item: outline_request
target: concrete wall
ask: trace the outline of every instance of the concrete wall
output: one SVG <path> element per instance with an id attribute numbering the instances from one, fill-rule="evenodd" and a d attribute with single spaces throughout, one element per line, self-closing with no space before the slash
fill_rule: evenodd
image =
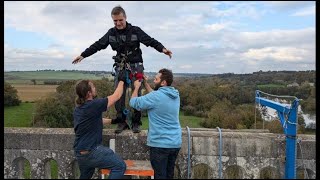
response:
<path id="1" fill-rule="evenodd" d="M 4 128 L 4 178 L 23 178 L 22 174 L 25 160 L 30 163 L 31 178 L 39 179 L 50 178 L 50 161 L 53 160 L 57 162 L 58 166 L 58 179 L 65 179 L 78 178 L 78 173 L 76 175 L 77 163 L 74 157 L 73 150 L 74 134 L 73 129 L 65 128 Z M 222 175 L 224 179 L 231 178 L 248 178 L 252 179 L 263 178 L 280 178 L 284 177 L 285 165 L 285 137 L 281 134 L 274 134 L 261 130 L 232 130 L 222 129 Z M 189 176 L 191 178 L 219 178 L 219 134 L 218 129 L 190 128 L 190 154 L 191 170 Z M 121 155 L 124 159 L 149 160 L 149 150 L 146 141 L 147 131 L 135 134 L 130 131 L 125 131 L 120 134 L 114 134 L 114 130 L 110 129 L 104 129 L 103 134 L 103 144 L 109 146 L 109 139 L 115 139 L 115 151 Z M 296 169 L 297 167 L 297 176 L 304 178 L 315 178 L 316 174 L 316 147 L 314 135 L 298 135 L 297 154 Z M 183 128 L 183 144 L 176 163 L 175 178 L 188 178 L 188 137 L 187 130 Z"/>

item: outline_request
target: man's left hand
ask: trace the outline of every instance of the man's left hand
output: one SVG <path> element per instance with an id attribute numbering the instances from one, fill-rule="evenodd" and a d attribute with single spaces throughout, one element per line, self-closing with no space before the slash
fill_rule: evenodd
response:
<path id="1" fill-rule="evenodd" d="M 162 52 L 167 55 L 171 58 L 172 56 L 172 52 L 169 50 L 165 48 L 164 47 Z"/>

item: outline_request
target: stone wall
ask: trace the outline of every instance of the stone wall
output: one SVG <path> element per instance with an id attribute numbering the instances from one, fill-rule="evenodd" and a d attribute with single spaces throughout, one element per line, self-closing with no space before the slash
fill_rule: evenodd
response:
<path id="1" fill-rule="evenodd" d="M 190 161 L 191 165 L 189 178 L 219 178 L 219 172 L 222 173 L 222 178 L 238 178 L 242 179 L 247 178 L 251 179 L 264 178 L 280 178 L 284 177 L 285 165 L 285 136 L 281 134 L 277 134 L 269 133 L 264 130 L 232 130 L 222 129 L 222 167 L 221 172 L 219 169 L 219 133 L 218 129 L 190 128 Z M 4 178 L 23 178 L 24 160 L 30 163 L 30 172 L 31 178 L 40 179 L 51 178 L 50 169 L 50 161 L 53 160 L 58 164 L 58 179 L 71 179 L 78 178 L 77 169 L 77 163 L 74 157 L 73 151 L 74 133 L 72 128 L 4 128 Z M 110 139 L 115 140 L 114 150 L 124 159 L 141 160 L 149 160 L 149 151 L 146 142 L 147 131 L 136 134 L 129 131 L 125 131 L 120 134 L 114 134 L 114 130 L 110 129 L 104 129 L 103 134 L 103 144 L 109 146 Z M 297 154 L 296 169 L 297 167 L 297 177 L 308 178 L 315 178 L 316 174 L 316 147 L 314 135 L 298 135 Z M 188 178 L 188 134 L 186 129 L 183 129 L 183 144 L 176 163 L 175 174 L 175 178 Z"/>

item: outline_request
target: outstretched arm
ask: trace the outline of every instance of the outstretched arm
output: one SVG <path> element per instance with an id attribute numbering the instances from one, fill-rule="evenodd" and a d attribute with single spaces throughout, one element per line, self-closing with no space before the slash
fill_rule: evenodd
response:
<path id="1" fill-rule="evenodd" d="M 164 47 L 160 42 L 153 38 L 152 38 L 141 29 L 142 28 L 137 27 L 137 33 L 139 37 L 140 42 L 147 46 L 147 47 L 150 46 L 154 48 L 158 51 L 163 53 L 167 55 L 171 58 L 172 56 L 172 52 Z"/>
<path id="2" fill-rule="evenodd" d="M 107 108 L 108 108 L 114 104 L 115 104 L 115 102 L 119 100 L 121 97 L 123 93 L 124 83 L 123 81 L 119 81 L 118 85 L 115 91 L 112 95 L 108 96 L 108 103 Z"/>
<path id="3" fill-rule="evenodd" d="M 96 53 L 96 52 L 101 50 L 102 49 L 106 49 L 109 44 L 109 40 L 108 38 L 110 33 L 110 29 L 106 34 L 97 41 L 94 43 L 88 48 L 83 52 L 82 51 L 81 55 L 76 57 L 72 62 L 72 64 L 76 64 L 80 62 L 85 58 L 91 56 L 91 55 Z"/>
<path id="4" fill-rule="evenodd" d="M 119 82 L 117 87 L 115 91 L 112 95 L 108 96 L 108 104 L 107 106 L 108 108 L 114 104 L 115 104 L 115 102 L 119 100 L 121 97 L 123 93 L 124 85 L 124 83 L 126 79 L 126 74 L 125 70 L 123 70 L 119 72 L 118 76 L 118 80 Z"/>

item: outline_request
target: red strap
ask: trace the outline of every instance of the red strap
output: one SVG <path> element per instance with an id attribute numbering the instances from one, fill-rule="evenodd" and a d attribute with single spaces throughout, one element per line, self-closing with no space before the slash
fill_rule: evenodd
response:
<path id="1" fill-rule="evenodd" d="M 135 73 L 135 79 L 140 81 L 141 80 L 143 79 L 143 73 L 139 72 L 137 73 Z M 134 74 L 130 73 L 129 77 L 132 81 L 133 76 L 133 75 Z"/>
<path id="2" fill-rule="evenodd" d="M 140 81 L 141 80 L 143 79 L 143 73 L 139 73 L 141 72 L 135 74 L 136 79 Z"/>

